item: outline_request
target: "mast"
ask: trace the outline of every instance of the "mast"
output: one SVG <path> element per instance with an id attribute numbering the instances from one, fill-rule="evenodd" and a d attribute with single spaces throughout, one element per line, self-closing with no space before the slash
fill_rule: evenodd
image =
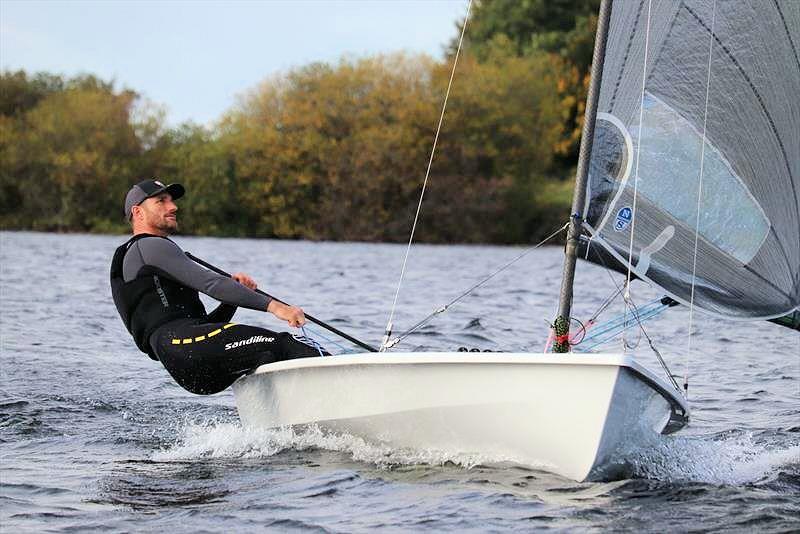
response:
<path id="1" fill-rule="evenodd" d="M 553 345 L 553 352 L 569 352 L 568 338 L 576 261 L 578 241 L 584 216 L 585 200 L 589 165 L 592 148 L 605 52 L 612 4 L 612 0 L 602 0 L 599 11 L 588 93 L 576 177 L 576 181 L 571 211 L 570 222 L 566 243 L 565 257 L 558 313 L 554 326 L 556 336 Z"/>

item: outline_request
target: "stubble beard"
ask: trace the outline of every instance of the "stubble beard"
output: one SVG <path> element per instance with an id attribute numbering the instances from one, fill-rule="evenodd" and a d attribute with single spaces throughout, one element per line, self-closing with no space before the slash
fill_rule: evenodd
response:
<path id="1" fill-rule="evenodd" d="M 168 219 L 165 217 L 156 222 L 153 227 L 167 235 L 171 235 L 178 230 L 178 224 L 177 219 Z"/>
<path id="2" fill-rule="evenodd" d="M 173 233 L 178 230 L 178 224 L 177 220 L 172 220 L 166 219 L 160 227 L 159 229 L 163 231 L 168 235 Z"/>

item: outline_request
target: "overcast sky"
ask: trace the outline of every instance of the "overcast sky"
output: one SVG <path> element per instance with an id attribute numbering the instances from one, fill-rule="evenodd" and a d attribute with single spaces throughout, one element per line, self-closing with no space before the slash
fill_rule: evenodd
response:
<path id="1" fill-rule="evenodd" d="M 396 51 L 421 52 L 440 58 L 444 47 L 456 33 L 455 23 L 465 15 L 468 0 L 364 0 L 182 1 L 67 1 L 0 0 L 0 68 L 7 70 L 46 71 L 69 76 L 84 72 L 115 80 L 118 88 L 129 88 L 166 107 L 170 124 L 191 120 L 204 124 L 214 120 L 235 103 L 235 97 L 270 75 L 314 61 L 335 61 L 343 55 L 357 56 Z"/>

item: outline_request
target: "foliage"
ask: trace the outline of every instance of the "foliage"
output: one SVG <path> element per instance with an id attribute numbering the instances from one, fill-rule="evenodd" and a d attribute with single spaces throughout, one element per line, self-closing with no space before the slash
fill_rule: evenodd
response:
<path id="1" fill-rule="evenodd" d="M 556 55 L 562 59 L 564 65 L 558 85 L 558 92 L 561 99 L 560 106 L 565 125 L 563 136 L 552 149 L 565 168 L 572 166 L 576 161 L 589 78 L 589 72 L 600 0 L 480 0 L 476 4 L 467 29 L 467 48 L 481 60 L 491 56 L 498 47 L 502 47 L 507 55 L 529 56 Z M 451 54 L 457 42 L 453 41 L 450 46 Z"/>
<path id="2" fill-rule="evenodd" d="M 553 146 L 561 136 L 563 125 L 558 114 L 558 97 L 555 90 L 561 65 L 557 58 L 546 56 L 519 57 L 495 54 L 481 63 L 472 56 L 465 56 L 459 66 L 460 83 L 453 90 L 449 104 L 449 114 L 440 139 L 440 149 L 434 169 L 436 174 L 426 206 L 426 220 L 435 219 L 436 226 L 450 229 L 445 239 L 456 239 L 456 235 L 468 236 L 469 241 L 494 242 L 526 242 L 540 233 L 532 224 L 538 217 L 536 184 L 553 170 Z M 440 66 L 439 77 L 444 85 L 445 68 Z M 428 227 L 423 227 L 420 237 L 426 237 Z M 521 209 L 508 209 L 514 204 Z"/>
<path id="3" fill-rule="evenodd" d="M 335 67 L 316 63 L 268 81 L 248 96 L 241 106 L 226 117 L 220 141 L 230 148 L 238 180 L 249 185 L 241 194 L 242 209 L 260 215 L 254 234 L 323 239 L 400 240 L 407 238 L 436 131 L 436 123 L 449 77 L 449 65 L 435 64 L 426 58 L 399 55 L 341 62 Z M 502 56 L 482 64 L 468 56 L 461 61 L 458 84 L 452 93 L 434 161 L 423 222 L 419 229 L 419 238 L 428 241 L 512 241 L 529 239 L 520 220 L 531 216 L 505 213 L 504 206 L 523 189 L 533 202 L 529 181 L 550 171 L 553 145 L 562 133 L 553 71 L 561 67 L 549 57 L 522 58 Z M 495 220 L 500 224 L 486 225 L 486 220 Z M 509 234 L 508 223 L 517 229 Z"/>
<path id="4" fill-rule="evenodd" d="M 96 222 L 121 218 L 120 206 L 107 202 L 110 197 L 121 198 L 135 175 L 135 166 L 141 149 L 128 118 L 135 94 L 128 91 L 113 93 L 109 85 L 87 77 L 64 83 L 49 77 L 37 76 L 26 86 L 17 83 L 13 104 L 4 103 L 2 108 L 12 110 L 11 115 L 5 115 L 0 130 L 0 204 L 3 208 L 3 225 L 29 227 L 35 229 L 90 230 Z M 42 78 L 53 82 L 48 86 L 62 89 L 42 91 Z M 27 107 L 31 101 L 37 101 L 33 107 Z"/>
<path id="5" fill-rule="evenodd" d="M 313 64 L 265 82 L 224 119 L 221 140 L 230 150 L 239 180 L 247 185 L 241 196 L 243 208 L 257 215 L 257 235 L 335 239 L 399 239 L 399 232 L 395 235 L 398 212 L 415 197 L 420 175 L 419 162 L 424 158 L 424 146 L 421 137 L 435 113 L 424 80 L 428 66 L 423 62 L 413 62 L 400 55 L 389 58 L 369 58 L 354 62 L 343 61 L 336 67 L 323 64 Z"/>
<path id="6" fill-rule="evenodd" d="M 289 238 L 406 241 L 426 173 L 454 57 L 439 62 L 425 56 L 397 54 L 309 64 L 270 78 L 250 91 L 214 125 L 165 125 L 165 110 L 129 91 L 90 75 L 68 78 L 45 73 L 3 72 L 0 76 L 0 225 L 5 228 L 111 232 L 127 231 L 120 207 L 127 188 L 144 177 L 184 183 L 189 194 L 179 202 L 183 233 Z M 536 242 L 559 226 L 568 214 L 574 158 L 579 135 L 598 0 L 481 0 L 475 6 L 433 159 L 417 239 L 430 242 Z"/>

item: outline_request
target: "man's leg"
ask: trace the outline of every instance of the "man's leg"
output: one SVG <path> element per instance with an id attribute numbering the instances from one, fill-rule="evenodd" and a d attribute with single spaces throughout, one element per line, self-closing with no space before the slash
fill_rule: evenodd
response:
<path id="1" fill-rule="evenodd" d="M 160 361 L 179 384 L 190 392 L 201 394 L 212 394 L 223 390 L 245 373 L 261 365 L 278 361 L 306 357 L 321 356 L 317 349 L 295 339 L 287 332 L 278 333 L 259 327 L 229 323 L 201 323 L 197 324 L 180 324 L 172 329 L 169 324 L 158 334 L 157 351 Z"/>

